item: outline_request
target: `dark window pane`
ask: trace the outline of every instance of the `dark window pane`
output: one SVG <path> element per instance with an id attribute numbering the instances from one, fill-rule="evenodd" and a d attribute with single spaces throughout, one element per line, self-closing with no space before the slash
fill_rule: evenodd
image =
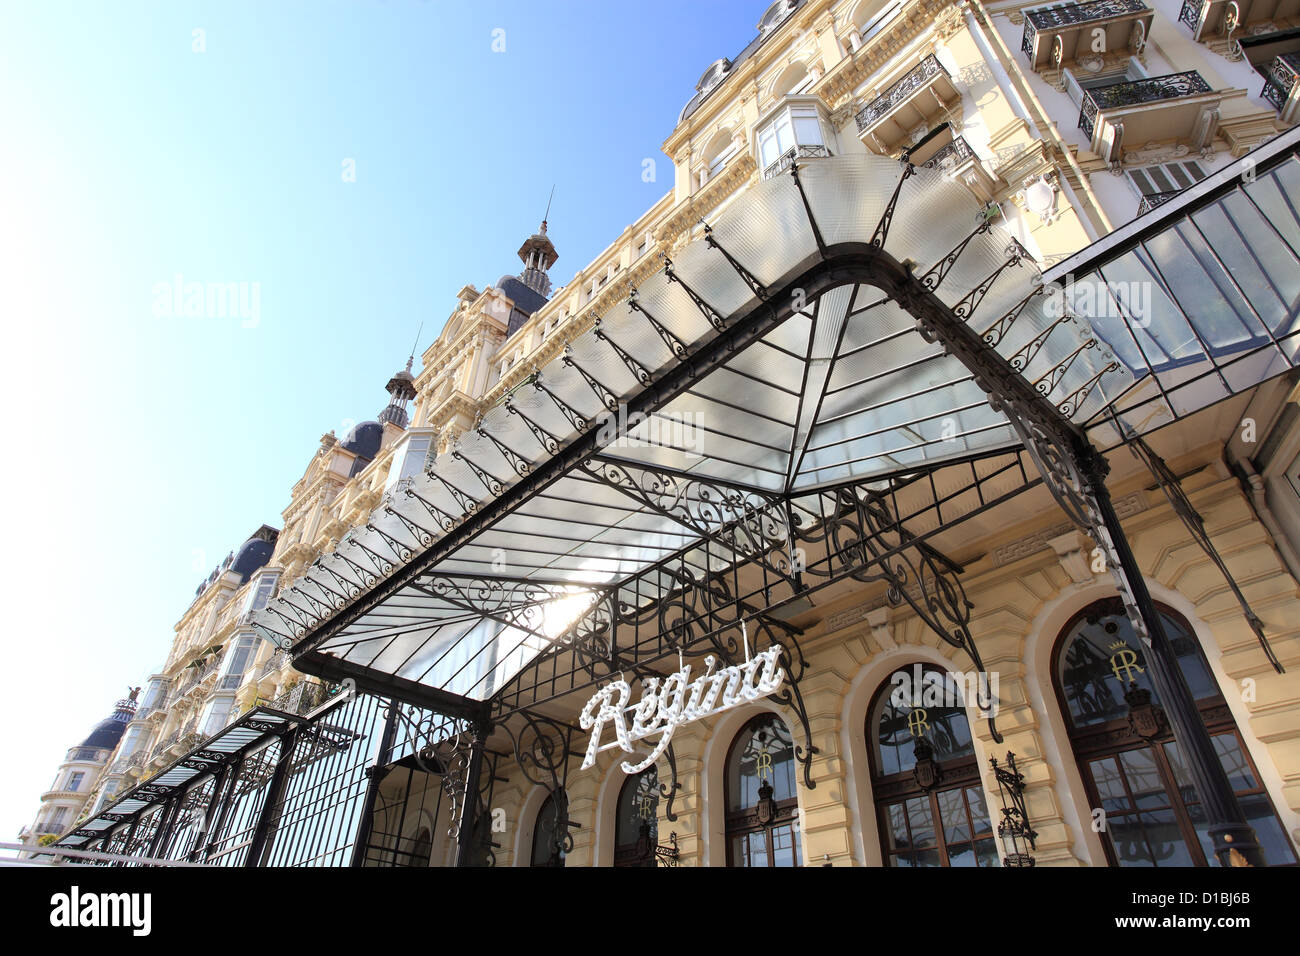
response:
<path id="1" fill-rule="evenodd" d="M 948 851 L 949 867 L 973 867 L 977 866 L 976 854 L 972 845 L 968 844 L 948 845 Z"/>
<path id="2" fill-rule="evenodd" d="M 1233 733 L 1214 735 L 1213 742 L 1221 764 L 1228 776 L 1234 791 L 1258 789 L 1259 785 L 1240 746 L 1237 736 Z"/>
<path id="3" fill-rule="evenodd" d="M 974 828 L 977 835 L 993 831 L 983 792 L 979 787 L 971 787 L 966 789 L 966 798 Z"/>
<path id="4" fill-rule="evenodd" d="M 975 845 L 979 867 L 997 867 L 1001 866 L 997 842 L 994 838 L 986 838 L 977 841 Z"/>
<path id="5" fill-rule="evenodd" d="M 736 867 L 747 867 L 751 865 L 748 856 L 748 837 L 745 835 L 739 835 L 731 838 L 732 861 L 732 865 Z"/>
<path id="6" fill-rule="evenodd" d="M 913 865 L 919 867 L 942 867 L 942 862 L 940 854 L 937 849 L 917 851 L 913 856 Z"/>
<path id="7" fill-rule="evenodd" d="M 1146 838 L 1137 815 L 1107 816 L 1105 833 L 1109 838 L 1120 866 L 1155 866 L 1146 842 Z"/>
<path id="8" fill-rule="evenodd" d="M 1154 855 L 1156 866 L 1193 866 L 1195 861 L 1184 840 L 1173 810 L 1169 809 L 1150 813 L 1143 813 L 1141 817 L 1151 851 Z"/>
<path id="9" fill-rule="evenodd" d="M 928 797 L 916 797 L 908 800 L 906 804 L 912 834 L 913 846 L 919 848 L 935 846 L 935 831 L 933 817 Z"/>
<path id="10" fill-rule="evenodd" d="M 773 866 L 782 867 L 793 867 L 798 865 L 797 842 L 792 826 L 787 825 L 772 828 L 773 855 Z"/>
<path id="11" fill-rule="evenodd" d="M 1123 752 L 1118 756 L 1134 800 L 1139 808 L 1154 808 L 1171 806 L 1171 803 L 1156 765 L 1154 753 L 1148 748 Z"/>
<path id="12" fill-rule="evenodd" d="M 1058 662 L 1058 678 L 1066 700 L 1072 725 L 1080 727 L 1126 718 L 1128 710 L 1123 695 L 1131 682 L 1152 692 L 1154 701 L 1159 701 L 1147 672 L 1145 648 L 1135 636 L 1126 615 L 1118 607 L 1104 604 L 1092 608 L 1071 627 Z M 1165 613 L 1162 620 L 1194 698 L 1200 700 L 1217 696 L 1218 691 L 1192 634 L 1179 620 Z"/>
<path id="13" fill-rule="evenodd" d="M 903 803 L 896 803 L 888 806 L 887 811 L 889 819 L 889 847 L 901 849 L 908 847 L 908 840 L 905 809 Z"/>
<path id="14" fill-rule="evenodd" d="M 1094 760 L 1089 763 L 1101 800 L 1102 807 L 1107 813 L 1124 811 L 1131 808 L 1132 804 L 1125 791 L 1117 760 L 1113 756 Z"/>
<path id="15" fill-rule="evenodd" d="M 749 809 L 757 804 L 759 788 L 765 781 L 773 787 L 773 798 L 778 802 L 796 797 L 795 764 L 792 738 L 783 721 L 773 715 L 759 718 L 747 726 L 732 750 L 728 768 L 728 810 Z"/>
<path id="16" fill-rule="evenodd" d="M 548 796 L 539 811 L 534 830 L 531 864 L 535 866 L 557 865 L 564 866 L 564 855 L 557 846 L 558 812 L 554 796 Z"/>
<path id="17" fill-rule="evenodd" d="M 1296 854 L 1292 845 L 1272 808 L 1266 795 L 1260 794 L 1239 798 L 1240 805 L 1248 821 L 1255 831 L 1256 837 L 1263 850 L 1267 866 L 1293 864 L 1297 862 Z"/>
<path id="18" fill-rule="evenodd" d="M 652 844 L 657 843 L 657 821 L 659 796 L 657 770 L 652 766 L 640 774 L 630 777 L 623 783 L 619 796 L 616 821 L 616 845 L 622 847 L 637 844 L 643 825 L 648 828 L 648 838 Z"/>
<path id="19" fill-rule="evenodd" d="M 934 749 L 935 759 L 941 762 L 974 755 L 973 742 L 957 682 L 939 669 L 910 664 L 891 675 L 875 704 L 868 725 L 868 739 L 876 740 L 877 774 L 887 776 L 910 770 L 915 766 L 915 743 L 918 736 L 924 737 Z"/>
<path id="20" fill-rule="evenodd" d="M 936 794 L 945 842 L 950 844 L 969 840 L 971 836 L 962 790 L 954 789 L 940 792 Z"/>

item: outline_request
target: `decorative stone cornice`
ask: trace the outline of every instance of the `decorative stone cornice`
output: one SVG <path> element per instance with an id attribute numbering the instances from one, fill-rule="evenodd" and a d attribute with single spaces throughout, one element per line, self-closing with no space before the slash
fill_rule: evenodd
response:
<path id="1" fill-rule="evenodd" d="M 961 26 L 960 21 L 955 25 L 950 24 L 946 17 L 954 15 L 960 20 L 965 4 L 946 0 L 918 0 L 906 8 L 891 27 L 874 37 L 834 67 L 815 89 L 830 108 L 837 109 L 848 100 L 851 104 L 853 91 L 890 62 L 910 44 L 929 30 L 934 29 L 936 40 L 940 40 L 940 21 L 953 31 L 947 36 L 954 35 Z"/>
<path id="2" fill-rule="evenodd" d="M 747 150 L 732 159 L 720 174 L 685 201 L 677 206 L 655 231 L 655 237 L 661 246 L 670 248 L 697 223 L 702 216 L 718 206 L 748 180 L 758 169 L 752 151 Z"/>

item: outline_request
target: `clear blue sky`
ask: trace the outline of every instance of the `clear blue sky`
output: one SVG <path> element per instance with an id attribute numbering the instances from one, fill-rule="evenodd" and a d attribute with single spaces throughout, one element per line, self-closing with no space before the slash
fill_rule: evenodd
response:
<path id="1" fill-rule="evenodd" d="M 421 350 L 441 329 L 462 284 L 484 285 L 521 267 L 513 252 L 539 224 L 552 183 L 557 187 L 549 231 L 561 256 L 551 278 L 563 284 L 673 185 L 671 165 L 659 150 L 704 68 L 748 43 L 768 0 L 627 2 L 564 0 L 505 3 L 436 0 L 4 1 L 0 14 L 0 296 L 5 344 L 0 390 L 8 433 L 3 474 L 4 694 L 0 696 L 0 841 L 10 841 L 33 815 L 65 749 L 76 744 L 127 690 L 162 665 L 177 621 L 208 571 L 262 523 L 274 524 L 323 433 L 378 414 L 387 377 L 403 364 L 422 321 Z M 156 315 L 156 286 L 182 281 L 259 283 L 259 319 Z M 658 182 L 642 181 L 643 159 L 658 162 Z M 343 182 L 343 161 L 354 160 L 356 182 Z M 491 49 L 497 29 L 504 30 L 505 52 Z"/>

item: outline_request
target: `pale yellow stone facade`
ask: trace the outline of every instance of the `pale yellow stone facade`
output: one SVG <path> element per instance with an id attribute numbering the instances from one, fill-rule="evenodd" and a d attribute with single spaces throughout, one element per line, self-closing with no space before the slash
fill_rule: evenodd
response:
<path id="1" fill-rule="evenodd" d="M 672 188 L 510 335 L 513 302 L 498 288 L 463 287 L 441 333 L 421 357 L 408 429 L 385 423 L 379 453 L 354 474 L 355 456 L 330 433 L 292 491 L 270 561 L 247 582 L 218 572 L 181 618 L 156 686 L 100 781 L 120 793 L 208 731 L 214 694 L 231 696 L 225 719 L 282 695 L 302 680 L 269 645 L 259 644 L 235 687 L 220 691 L 221 667 L 191 667 L 213 648 L 228 656 L 246 635 L 249 600 L 265 574 L 287 583 L 376 509 L 418 439 L 440 453 L 647 276 L 773 166 L 761 142 L 766 128 L 788 108 L 806 108 L 817 115 L 819 145 L 837 156 L 867 151 L 896 155 L 942 121 L 969 147 L 950 172 L 984 202 L 1000 204 L 1003 225 L 1044 265 L 1063 259 L 1136 216 L 1140 198 L 1134 171 L 1194 161 L 1206 175 L 1291 124 L 1260 95 L 1259 74 L 1177 22 L 1182 0 L 1150 0 L 1154 14 L 1141 42 L 1037 70 L 1020 49 L 1028 3 L 971 0 L 807 0 L 774 25 L 765 41 L 702 91 L 662 145 L 673 166 Z M 1126 526 L 1155 596 L 1191 622 L 1284 828 L 1294 842 L 1300 834 L 1300 603 L 1293 566 L 1296 549 L 1277 462 L 1250 496 L 1224 464 L 1253 457 L 1235 441 L 1236 420 L 1213 419 L 1213 428 L 1185 428 L 1172 459 L 1232 572 L 1264 623 L 1287 675 L 1271 671 L 1223 578 L 1142 474 L 1118 464 L 1112 493 L 1127 502 Z M 973 610 L 971 630 L 989 668 L 1000 674 L 1002 744 L 994 744 L 983 721 L 971 717 L 989 812 L 1000 805 L 986 759 L 1013 750 L 1025 777 L 1039 865 L 1098 865 L 1106 862 L 1051 679 L 1051 646 L 1073 612 L 1113 591 L 1109 575 L 1087 573 L 1091 542 L 1068 540 L 1060 512 L 1042 494 L 1011 528 L 974 524 L 957 557 Z M 817 611 L 802 642 L 809 666 L 802 685 L 816 755 L 810 771 L 817 787 L 799 789 L 801 858 L 806 865 L 880 865 L 882 858 L 864 727 L 870 699 L 891 671 L 915 660 L 963 671 L 970 665 L 905 609 L 879 610 L 883 596 L 866 588 Z M 723 764 L 735 734 L 763 703 L 685 728 L 675 738 L 679 790 L 671 821 L 660 803 L 660 843 L 675 832 L 682 865 L 724 865 Z M 1159 75 L 1196 69 L 1212 89 L 1185 117 L 1167 104 L 1150 104 L 1116 119 L 1091 139 L 1082 134 L 1066 71 L 1086 75 Z M 615 805 L 624 777 L 612 755 L 603 755 L 595 769 L 569 773 L 570 818 L 578 824 L 567 866 L 612 863 Z M 541 792 L 506 762 L 493 799 L 504 820 L 496 852 L 498 865 L 527 865 Z M 943 75 L 913 98 L 901 98 L 880 125 L 861 130 L 855 119 L 932 57 Z M 1262 438 L 1295 398 L 1276 388 L 1256 408 Z M 434 836 L 432 859 L 445 859 L 450 851 L 444 834 Z"/>

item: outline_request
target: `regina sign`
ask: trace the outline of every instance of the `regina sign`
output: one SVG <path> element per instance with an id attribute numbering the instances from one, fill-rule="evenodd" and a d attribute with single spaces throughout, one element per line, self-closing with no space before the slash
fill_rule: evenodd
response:
<path id="1" fill-rule="evenodd" d="M 593 766 L 597 754 L 617 746 L 627 753 L 634 753 L 633 742 L 658 735 L 651 751 L 638 762 L 624 761 L 621 766 L 626 774 L 637 774 L 653 764 L 668 746 L 676 727 L 770 695 L 781 687 L 786 674 L 777 663 L 783 651 L 782 645 L 774 645 L 742 663 L 715 670 L 715 657 L 706 657 L 706 673 L 691 682 L 689 665 L 682 664 L 679 670 L 662 679 L 652 678 L 644 681 L 641 700 L 630 706 L 631 689 L 625 680 L 614 681 L 598 690 L 586 704 L 580 716 L 580 727 L 592 732 L 582 769 Z M 615 740 L 602 744 L 601 740 L 606 724 L 613 725 Z"/>

